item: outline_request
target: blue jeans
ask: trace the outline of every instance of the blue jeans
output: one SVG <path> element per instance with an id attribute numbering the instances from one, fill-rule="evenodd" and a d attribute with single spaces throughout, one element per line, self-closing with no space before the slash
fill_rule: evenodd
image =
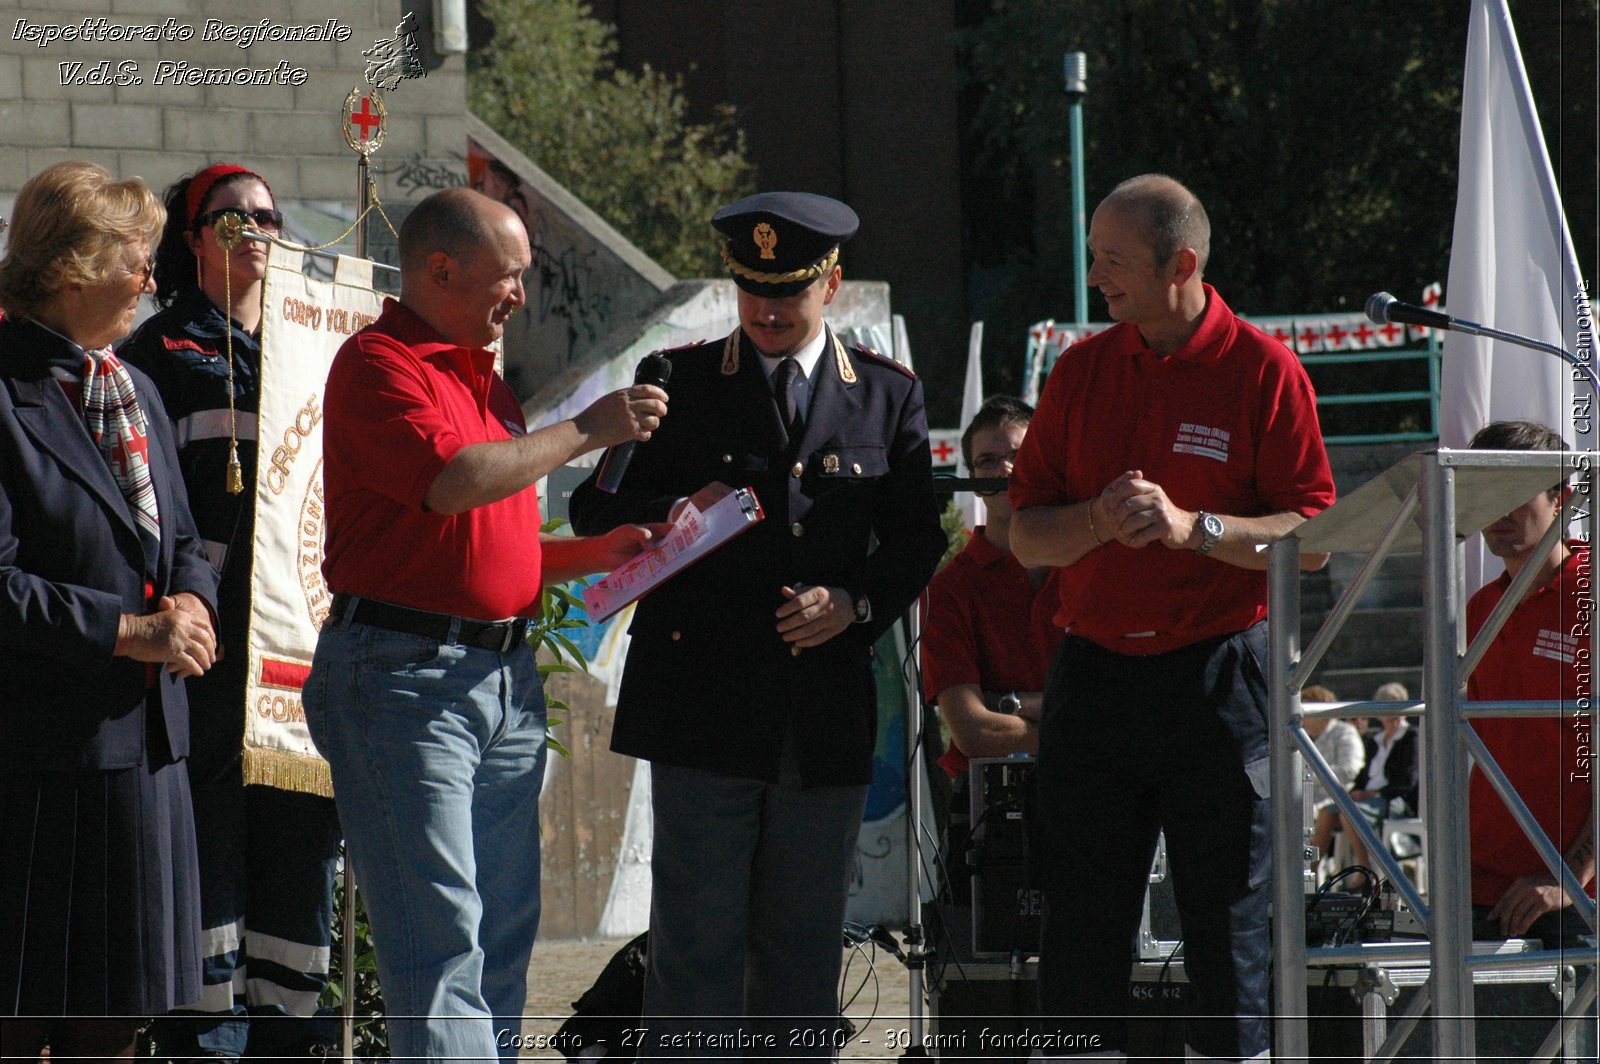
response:
<path id="1" fill-rule="evenodd" d="M 539 793 L 545 762 L 545 701 L 532 650 L 524 644 L 505 654 L 330 617 L 321 633 L 303 699 L 310 734 L 331 768 L 339 814 L 371 922 L 394 1060 L 496 1060 L 499 1045 L 514 1045 L 526 999 L 526 975 L 539 917 Z"/>

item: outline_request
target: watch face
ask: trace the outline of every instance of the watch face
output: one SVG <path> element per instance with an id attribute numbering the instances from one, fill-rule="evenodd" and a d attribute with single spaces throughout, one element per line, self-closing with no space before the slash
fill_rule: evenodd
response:
<path id="1" fill-rule="evenodd" d="M 1203 525 L 1204 532 L 1208 538 L 1219 538 L 1223 533 L 1223 526 L 1220 518 L 1215 515 L 1209 513 L 1204 516 Z"/>

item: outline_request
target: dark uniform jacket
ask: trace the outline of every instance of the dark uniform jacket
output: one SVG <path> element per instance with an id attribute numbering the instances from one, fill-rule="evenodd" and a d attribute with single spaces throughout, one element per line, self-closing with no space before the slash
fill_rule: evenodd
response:
<path id="1" fill-rule="evenodd" d="M 72 351 L 65 341 L 34 324 L 7 319 L 0 322 L 0 763 L 36 769 L 66 768 L 121 769 L 189 753 L 189 716 L 184 684 L 164 667 L 155 669 L 155 684 L 148 688 L 146 664 L 113 655 L 121 614 L 145 614 L 157 598 L 189 590 L 215 608 L 217 576 L 200 549 L 178 470 L 167 416 L 153 383 L 136 369 L 130 370 L 149 428 L 148 457 L 163 531 L 155 571 L 148 571 L 142 543 L 125 499 L 77 410 L 50 371 L 50 359 Z"/>
<path id="2" fill-rule="evenodd" d="M 226 653 L 205 675 L 188 681 L 189 697 L 196 711 L 189 773 L 200 787 L 222 772 L 237 776 L 243 745 L 248 655 L 247 651 L 255 503 L 260 351 L 258 340 L 230 321 L 201 290 L 190 289 L 146 322 L 117 349 L 123 361 L 144 371 L 156 385 L 171 420 L 191 509 L 206 555 L 219 571 L 218 641 Z M 225 490 L 229 449 L 229 375 L 227 333 L 232 330 L 234 422 L 245 490 L 235 495 Z"/>
<path id="3" fill-rule="evenodd" d="M 573 494 L 570 517 L 579 534 L 600 534 L 621 523 L 665 521 L 672 504 L 714 481 L 755 489 L 766 519 L 650 593 L 636 608 L 611 748 L 626 755 L 756 779 L 775 780 L 785 734 L 793 737 L 805 786 L 869 783 L 877 708 L 870 649 L 924 588 L 946 545 L 933 493 L 922 386 L 908 370 L 861 347 L 846 348 L 829 333 L 815 373 L 801 440 L 788 440 L 759 357 L 740 331 L 725 340 L 670 351 L 669 414 L 649 441 L 638 446 L 615 497 L 598 490 L 593 475 Z M 852 625 L 824 645 L 794 654 L 775 629 L 784 586 L 799 583 L 864 591 L 871 601 L 871 622 Z"/>

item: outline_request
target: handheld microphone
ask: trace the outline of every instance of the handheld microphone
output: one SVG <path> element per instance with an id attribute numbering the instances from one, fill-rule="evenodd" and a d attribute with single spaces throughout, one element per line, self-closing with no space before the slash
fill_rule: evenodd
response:
<path id="1" fill-rule="evenodd" d="M 1375 324 L 1399 323 L 1445 330 L 1450 330 L 1458 324 L 1456 320 L 1447 314 L 1420 306 L 1402 302 L 1388 292 L 1378 292 L 1370 296 L 1366 304 L 1366 316 Z"/>
<path id="2" fill-rule="evenodd" d="M 608 449 L 602 462 L 597 481 L 597 488 L 609 494 L 616 494 L 636 446 L 636 441 L 629 440 Z M 658 354 L 651 354 L 644 357 L 638 365 L 634 380 L 634 384 L 649 384 L 664 388 L 670 378 L 672 367 L 670 359 Z"/>

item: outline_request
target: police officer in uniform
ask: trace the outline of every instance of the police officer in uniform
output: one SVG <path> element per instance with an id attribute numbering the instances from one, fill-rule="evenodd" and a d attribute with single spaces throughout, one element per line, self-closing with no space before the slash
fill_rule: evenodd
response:
<path id="1" fill-rule="evenodd" d="M 646 1055 L 742 1055 L 764 1046 L 793 1055 L 828 1055 L 837 1044 L 837 988 L 848 877 L 871 773 L 877 715 L 871 647 L 923 589 L 946 545 L 932 488 L 922 386 L 909 370 L 863 347 L 843 345 L 822 320 L 842 281 L 838 247 L 859 227 L 855 212 L 835 199 L 804 193 L 763 193 L 722 208 L 712 219 L 738 292 L 740 327 L 727 338 L 669 351 L 671 415 L 635 453 L 617 494 L 606 494 L 591 475 L 571 499 L 572 525 L 582 535 L 630 522 L 668 520 L 683 501 L 713 484 L 754 488 L 766 519 L 646 596 L 636 607 L 611 749 L 652 761 L 654 832 L 652 917 L 644 1011 L 649 1027 Z"/>

